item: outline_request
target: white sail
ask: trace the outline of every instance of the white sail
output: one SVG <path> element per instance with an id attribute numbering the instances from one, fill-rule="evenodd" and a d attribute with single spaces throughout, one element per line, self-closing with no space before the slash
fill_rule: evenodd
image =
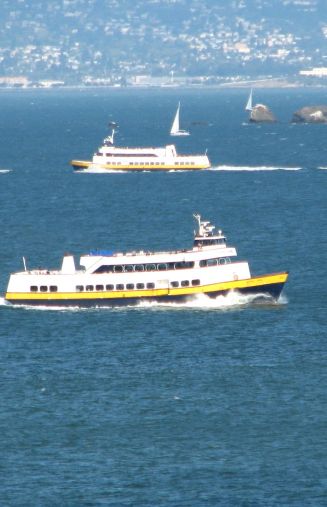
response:
<path id="1" fill-rule="evenodd" d="M 252 102 L 252 98 L 253 90 L 251 89 L 250 93 L 245 109 L 247 111 L 252 111 L 253 107 Z"/>
<path id="2" fill-rule="evenodd" d="M 180 107 L 180 103 L 178 103 L 178 107 L 172 125 L 170 133 L 172 135 L 174 135 L 179 132 L 179 119 Z"/>
<path id="3" fill-rule="evenodd" d="M 189 132 L 185 130 L 181 130 L 179 126 L 180 110 L 180 103 L 179 101 L 178 106 L 170 132 L 170 135 L 175 136 L 185 136 L 189 135 Z"/>

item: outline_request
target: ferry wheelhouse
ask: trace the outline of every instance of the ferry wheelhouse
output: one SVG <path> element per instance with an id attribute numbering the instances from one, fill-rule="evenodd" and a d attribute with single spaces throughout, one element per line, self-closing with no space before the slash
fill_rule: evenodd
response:
<path id="1" fill-rule="evenodd" d="M 288 272 L 251 276 L 248 262 L 236 260 L 237 253 L 235 248 L 227 245 L 225 235 L 208 221 L 202 221 L 200 215 L 194 215 L 198 227 L 194 234 L 194 240 L 192 249 L 162 252 L 149 252 L 143 251 L 133 252 L 93 251 L 80 257 L 80 267 L 76 268 L 73 256 L 68 254 L 63 257 L 61 269 L 57 270 L 39 269 L 29 269 L 11 274 L 4 299 L 13 304 L 57 306 L 111 306 L 136 304 L 142 300 L 170 302 L 187 300 L 198 294 L 205 294 L 213 298 L 235 290 L 245 294 L 256 294 L 270 297 L 274 300 L 278 299 L 288 276 Z"/>
<path id="2" fill-rule="evenodd" d="M 134 148 L 124 147 L 116 147 L 114 144 L 114 138 L 115 130 L 113 129 L 112 134 L 105 138 L 102 145 L 93 156 L 92 161 L 74 160 L 70 162 L 74 169 L 79 171 L 87 169 L 103 169 L 113 171 L 144 171 L 197 170 L 206 169 L 210 167 L 210 162 L 207 154 L 199 155 L 178 155 L 175 145 L 169 145 L 159 148 L 145 148 L 138 147 Z"/>

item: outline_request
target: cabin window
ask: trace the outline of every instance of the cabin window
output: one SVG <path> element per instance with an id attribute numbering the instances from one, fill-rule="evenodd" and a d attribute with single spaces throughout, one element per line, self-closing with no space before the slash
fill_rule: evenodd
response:
<path id="1" fill-rule="evenodd" d="M 124 271 L 126 272 L 130 272 L 134 271 L 134 266 L 132 265 L 125 265 L 124 267 Z"/>
<path id="2" fill-rule="evenodd" d="M 133 290 L 135 286 L 133 285 L 135 284 L 129 283 L 126 285 L 126 289 L 129 290 Z"/>
<path id="3" fill-rule="evenodd" d="M 183 280 L 182 282 L 181 280 L 181 285 L 182 287 L 186 287 L 190 285 L 189 281 L 187 280 Z"/>
<path id="4" fill-rule="evenodd" d="M 180 262 L 176 262 L 174 265 L 175 269 L 182 269 L 193 268 L 194 266 L 194 262 L 188 261 L 182 261 Z"/>
<path id="5" fill-rule="evenodd" d="M 114 285 L 112 284 L 107 284 L 106 286 L 106 290 L 110 290 L 108 291 L 114 290 Z"/>
<path id="6" fill-rule="evenodd" d="M 160 271 L 165 270 L 167 270 L 167 265 L 166 263 L 162 263 L 157 265 L 157 269 Z"/>
<path id="7" fill-rule="evenodd" d="M 201 260 L 199 264 L 201 268 L 202 267 L 211 267 L 217 265 L 219 261 L 220 260 L 216 258 L 212 258 L 212 259 Z"/>
<path id="8" fill-rule="evenodd" d="M 86 285 L 86 291 L 93 291 L 94 290 L 94 286 L 92 285 Z"/>
<path id="9" fill-rule="evenodd" d="M 50 292 L 57 292 L 58 288 L 59 287 L 51 285 L 49 289 L 50 289 Z"/>
<path id="10" fill-rule="evenodd" d="M 144 283 L 137 283 L 136 286 L 137 289 L 144 289 L 145 286 Z"/>
<path id="11" fill-rule="evenodd" d="M 139 265 L 135 265 L 135 271 L 139 272 L 143 272 L 144 270 L 144 265 L 142 264 L 137 264 Z"/>
<path id="12" fill-rule="evenodd" d="M 82 285 L 77 285 L 76 287 L 76 291 L 79 292 L 85 291 L 84 290 L 84 286 Z"/>
<path id="13" fill-rule="evenodd" d="M 194 279 L 196 280 L 192 280 L 192 284 L 193 286 L 197 286 L 200 285 L 200 280 L 198 279 Z"/>
<path id="14" fill-rule="evenodd" d="M 146 267 L 146 271 L 155 271 L 156 269 L 156 265 L 154 264 L 146 264 L 145 267 Z"/>
<path id="15" fill-rule="evenodd" d="M 43 292 L 47 292 L 48 288 L 47 286 L 40 286 L 40 291 Z"/>
<path id="16" fill-rule="evenodd" d="M 124 284 L 116 284 L 116 290 L 124 290 Z"/>
<path id="17" fill-rule="evenodd" d="M 96 290 L 99 291 L 103 291 L 104 290 L 104 286 L 102 285 L 96 285 Z"/>
<path id="18" fill-rule="evenodd" d="M 37 292 L 38 291 L 38 287 L 36 286 L 30 286 L 30 291 L 33 292 Z"/>
<path id="19" fill-rule="evenodd" d="M 175 281 L 171 282 L 171 287 L 179 287 L 179 282 L 178 281 Z"/>
<path id="20" fill-rule="evenodd" d="M 110 265 L 102 265 L 93 272 L 96 273 L 106 273 L 113 272 L 114 268 L 114 266 Z"/>
<path id="21" fill-rule="evenodd" d="M 231 261 L 229 257 L 224 257 L 226 258 L 220 258 L 219 260 L 219 264 L 229 264 Z"/>
<path id="22" fill-rule="evenodd" d="M 146 284 L 147 289 L 153 289 L 155 288 L 155 284 L 151 282 Z"/>
<path id="23" fill-rule="evenodd" d="M 114 271 L 115 273 L 119 273 L 123 272 L 123 266 L 121 265 L 116 265 L 118 266 L 114 266 Z"/>

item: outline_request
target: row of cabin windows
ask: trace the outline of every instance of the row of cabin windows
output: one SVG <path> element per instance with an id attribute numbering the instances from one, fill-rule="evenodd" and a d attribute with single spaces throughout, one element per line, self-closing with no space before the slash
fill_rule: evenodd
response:
<path id="1" fill-rule="evenodd" d="M 42 285 L 40 287 L 36 286 L 32 285 L 34 286 L 30 286 L 30 291 L 33 292 L 39 292 L 37 291 L 44 292 L 56 292 L 58 291 L 58 287 L 53 285 L 48 286 Z"/>
<path id="2" fill-rule="evenodd" d="M 147 166 L 159 166 L 166 165 L 166 163 L 164 162 L 129 162 L 128 165 L 131 166 L 142 166 L 140 167 Z M 185 165 L 189 166 L 193 166 L 196 164 L 193 162 L 175 162 L 174 165 L 179 166 L 185 166 Z M 122 162 L 115 162 L 110 160 L 110 164 L 113 165 L 122 165 Z M 101 153 L 97 155 L 101 156 Z"/>
<path id="3" fill-rule="evenodd" d="M 222 244 L 226 244 L 226 239 L 224 238 L 217 238 L 215 239 L 198 239 L 194 240 L 194 246 L 208 246 Z"/>
<path id="4" fill-rule="evenodd" d="M 111 265 L 103 265 L 96 269 L 94 273 L 111 273 L 134 272 L 153 271 L 160 271 L 184 269 L 190 269 L 194 267 L 194 262 L 190 261 L 180 261 L 182 262 L 177 262 L 153 264 L 143 264 Z M 223 258 L 215 258 L 211 259 L 201 260 L 199 264 L 200 267 L 209 267 L 217 265 L 222 265 L 230 263 L 230 258 L 225 257 Z"/>
<path id="5" fill-rule="evenodd" d="M 131 157 L 148 157 L 157 158 L 157 155 L 156 155 L 152 153 L 144 153 L 140 154 L 130 153 L 107 153 L 97 152 L 96 156 L 105 156 L 109 158 L 120 157 L 126 158 Z"/>
<path id="6" fill-rule="evenodd" d="M 180 262 L 171 263 L 147 264 L 142 264 L 116 265 L 103 265 L 96 269 L 94 273 L 113 273 L 129 272 L 158 271 L 163 271 L 177 269 L 189 269 L 194 267 L 194 262 L 188 261 L 182 261 Z"/>
<path id="7" fill-rule="evenodd" d="M 105 285 L 105 286 L 101 284 L 97 285 L 86 285 L 85 287 L 82 285 L 76 285 L 76 292 L 91 291 L 101 291 L 108 290 L 106 291 L 119 290 L 133 290 L 136 288 L 137 290 L 148 289 L 155 289 L 155 284 L 151 282 L 149 283 L 136 283 L 138 284 L 129 283 L 125 285 L 123 284 L 109 284 Z M 187 280 L 182 280 L 181 282 L 175 281 L 171 281 L 170 286 L 175 288 L 181 286 L 181 287 L 196 286 L 200 285 L 200 279 L 196 279 L 191 281 Z M 37 286 L 30 286 L 30 291 L 33 292 L 58 292 L 58 286 L 43 286 L 43 285 L 39 287 Z"/>
<path id="8" fill-rule="evenodd" d="M 231 261 L 229 257 L 221 257 L 219 258 L 214 258 L 203 260 L 201 260 L 199 264 L 201 268 L 202 267 L 210 267 L 218 265 L 222 265 L 229 264 Z"/>
<path id="9" fill-rule="evenodd" d="M 164 162 L 158 163 L 160 162 L 129 162 L 129 166 L 155 166 L 166 165 L 170 165 L 172 164 L 167 164 Z M 193 166 L 196 164 L 193 162 L 174 162 L 173 165 L 178 166 Z"/>
<path id="10" fill-rule="evenodd" d="M 157 166 L 164 165 L 164 163 L 156 162 L 129 162 L 128 166 Z"/>
<path id="11" fill-rule="evenodd" d="M 130 283 L 125 285 L 123 284 L 119 284 L 113 285 L 115 284 L 99 285 L 86 285 L 85 287 L 82 285 L 77 285 L 76 287 L 76 291 L 80 292 L 87 291 L 95 291 L 93 290 L 99 291 L 108 290 L 106 291 L 121 290 L 125 290 L 125 288 L 128 290 L 139 289 L 137 290 L 146 289 L 154 289 L 156 284 L 152 283 L 142 283 L 132 284 Z"/>
<path id="12" fill-rule="evenodd" d="M 175 281 L 170 282 L 171 287 L 175 287 L 174 288 L 181 286 L 182 287 L 187 287 L 191 285 L 193 286 L 197 286 L 200 285 L 200 281 L 199 279 L 195 279 L 190 282 L 189 280 L 182 280 L 181 282 Z"/>
<path id="13" fill-rule="evenodd" d="M 136 283 L 138 284 L 131 283 L 125 284 L 127 285 L 121 284 L 115 284 L 117 285 L 109 284 L 105 285 L 107 286 L 101 285 L 85 285 L 87 286 L 79 285 L 75 287 L 78 292 L 89 291 L 101 291 L 106 290 L 110 291 L 115 290 L 119 291 L 124 290 L 131 290 L 138 289 L 136 290 L 149 289 L 155 289 L 155 283 Z M 200 279 L 196 279 L 191 281 L 187 280 L 182 280 L 181 282 L 177 281 L 170 282 L 170 286 L 175 288 L 181 286 L 181 287 L 196 286 L 200 285 Z"/>

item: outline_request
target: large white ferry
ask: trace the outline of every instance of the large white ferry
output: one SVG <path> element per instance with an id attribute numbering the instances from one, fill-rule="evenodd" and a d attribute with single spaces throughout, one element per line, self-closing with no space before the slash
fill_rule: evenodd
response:
<path id="1" fill-rule="evenodd" d="M 114 140 L 115 130 L 113 129 L 111 134 L 105 138 L 102 145 L 94 155 L 91 161 L 73 160 L 70 162 L 75 170 L 96 169 L 103 169 L 113 171 L 144 171 L 198 170 L 210 168 L 210 162 L 207 154 L 199 155 L 178 155 L 175 145 L 168 145 L 160 148 L 151 147 L 147 148 L 143 147 L 118 147 L 114 145 Z"/>
<path id="2" fill-rule="evenodd" d="M 248 294 L 266 295 L 277 301 L 289 274 L 284 272 L 251 277 L 248 262 L 234 259 L 237 255 L 235 248 L 227 245 L 225 235 L 207 221 L 202 221 L 200 215 L 194 215 L 198 225 L 197 229 L 194 233 L 194 240 L 192 249 L 163 252 L 147 252 L 143 251 L 123 253 L 108 251 L 94 251 L 80 257 L 80 267 L 76 268 L 73 256 L 68 254 L 63 257 L 61 269 L 57 270 L 40 269 L 30 270 L 25 267 L 24 271 L 11 274 L 5 296 L 6 301 L 15 304 L 57 306 L 111 306 L 137 304 L 142 300 L 170 302 L 187 300 L 198 294 L 205 294 L 213 298 L 232 291 Z"/>

